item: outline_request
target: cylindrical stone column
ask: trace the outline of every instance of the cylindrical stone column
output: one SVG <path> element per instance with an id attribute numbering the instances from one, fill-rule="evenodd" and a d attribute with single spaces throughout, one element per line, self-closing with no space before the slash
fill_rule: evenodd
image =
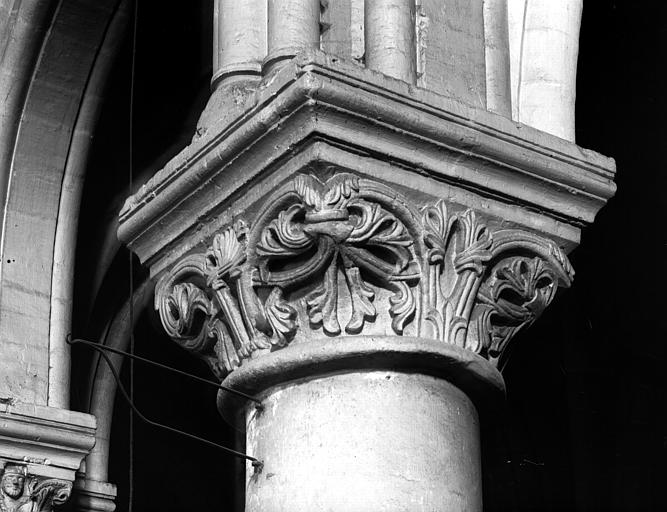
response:
<path id="1" fill-rule="evenodd" d="M 413 84 L 416 83 L 415 9 L 415 0 L 365 0 L 365 62 L 367 67 L 393 77 Z"/>
<path id="2" fill-rule="evenodd" d="M 518 121 L 571 141 L 575 139 L 576 70 L 577 66 L 579 34 L 582 10 L 582 0 L 531 0 L 527 2 L 509 2 L 510 46 L 512 65 L 513 118 Z"/>
<path id="3" fill-rule="evenodd" d="M 482 511 L 478 414 L 489 418 L 486 408 L 503 402 L 504 386 L 497 366 L 512 335 L 534 320 L 553 298 L 557 287 L 570 285 L 573 271 L 560 247 L 531 232 L 513 228 L 494 229 L 472 209 L 452 214 L 445 200 L 412 202 L 395 188 L 365 177 L 340 172 L 323 181 L 314 175 L 298 174 L 243 210 L 245 221 L 216 233 L 208 246 L 181 259 L 156 284 L 155 304 L 167 333 L 184 348 L 205 358 L 226 387 L 218 393 L 218 406 L 223 417 L 237 420 L 246 440 L 237 448 L 247 454 L 244 495 L 245 512 L 295 512 L 321 510 L 336 512 L 397 511 L 424 512 Z M 241 391 L 242 401 L 228 390 Z"/>
<path id="4" fill-rule="evenodd" d="M 507 8 L 507 0 L 484 0 L 483 7 L 485 47 L 486 91 L 487 109 L 511 119 L 511 91 L 508 19 Z"/>
<path id="5" fill-rule="evenodd" d="M 213 88 L 223 80 L 237 79 L 250 80 L 257 79 L 261 76 L 262 62 L 267 52 L 266 34 L 267 30 L 267 17 L 266 0 L 216 0 L 214 6 L 214 30 L 213 73 L 212 82 Z"/>
<path id="6" fill-rule="evenodd" d="M 114 512 L 116 509 L 115 499 L 117 494 L 116 486 L 107 482 L 103 482 L 87 479 L 83 477 L 75 481 L 73 489 L 73 500 L 76 512 Z"/>
<path id="7" fill-rule="evenodd" d="M 268 54 L 264 62 L 264 72 L 269 73 L 275 69 L 284 61 L 292 58 L 300 51 L 307 48 L 319 48 L 320 36 L 319 24 L 320 18 L 320 0 L 268 0 Z"/>
<path id="8" fill-rule="evenodd" d="M 264 462 L 260 470 L 248 464 L 246 469 L 245 512 L 264 512 L 329 510 L 337 512 L 396 511 L 482 511 L 482 501 L 478 406 L 481 399 L 498 398 L 502 395 L 502 377 L 486 360 L 462 349 L 422 338 L 360 337 L 315 340 L 291 346 L 248 362 L 231 374 L 225 381 L 226 385 L 256 393 L 263 403 L 259 409 L 253 404 L 240 405 L 226 393 L 219 394 L 219 405 L 224 415 L 237 411 L 246 427 L 246 452 Z"/>

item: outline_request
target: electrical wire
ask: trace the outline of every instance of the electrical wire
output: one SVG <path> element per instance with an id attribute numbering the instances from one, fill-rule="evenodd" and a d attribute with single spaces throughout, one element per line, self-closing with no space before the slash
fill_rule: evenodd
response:
<path id="1" fill-rule="evenodd" d="M 247 460 L 251 462 L 252 466 L 260 470 L 263 466 L 263 462 L 249 455 L 218 444 L 206 439 L 163 424 L 152 420 L 148 418 L 140 412 L 132 400 L 129 394 L 123 385 L 117 370 L 103 348 L 92 342 L 86 342 L 85 345 L 89 346 L 98 352 L 101 358 L 105 360 L 117 384 L 118 388 L 132 410 L 137 417 L 149 425 L 166 430 L 203 443 L 221 450 L 233 456 Z M 80 343 L 87 340 L 76 340 L 68 339 L 67 342 L 71 344 Z"/>
<path id="2" fill-rule="evenodd" d="M 136 51 L 138 16 L 138 0 L 134 0 L 133 28 L 129 107 L 129 135 L 128 195 L 133 193 L 133 131 L 134 109 L 134 93 L 136 62 Z M 134 420 L 133 411 L 137 412 L 134 406 L 134 359 L 130 359 L 129 372 L 130 395 L 127 397 L 132 408 L 129 415 L 129 442 L 128 455 L 129 459 L 128 470 L 129 485 L 128 490 L 128 511 L 133 512 L 134 492 Z M 129 316 L 130 330 L 130 353 L 134 354 L 135 345 L 134 334 L 134 321 L 133 298 L 134 289 L 133 276 L 133 265 L 132 252 L 128 251 Z M 104 352 L 99 352 L 106 359 L 115 377 L 115 371 Z M 122 390 L 121 382 L 117 379 L 118 384 Z"/>
<path id="3" fill-rule="evenodd" d="M 201 382 L 211 385 L 217 388 L 236 395 L 256 403 L 259 409 L 262 407 L 260 400 L 243 392 L 216 382 L 177 369 L 137 355 L 132 354 L 115 348 L 106 346 L 87 340 L 79 338 L 72 339 L 69 335 L 66 342 L 69 344 L 81 344 L 89 346 L 99 350 L 103 350 L 124 356 L 134 360 L 142 362 L 189 378 Z"/>

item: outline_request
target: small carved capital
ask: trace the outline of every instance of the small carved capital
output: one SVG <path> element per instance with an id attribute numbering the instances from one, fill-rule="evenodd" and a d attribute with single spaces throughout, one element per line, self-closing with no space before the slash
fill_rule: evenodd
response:
<path id="1" fill-rule="evenodd" d="M 574 273 L 563 251 L 552 242 L 528 231 L 511 229 L 494 230 L 473 210 L 454 211 L 444 200 L 425 205 L 413 204 L 385 184 L 342 172 L 325 182 L 313 176 L 299 175 L 276 191 L 250 223 L 238 223 L 215 235 L 208 251 L 183 258 L 157 285 L 155 304 L 165 329 L 175 341 L 206 360 L 220 379 L 256 352 L 277 350 L 289 343 L 306 342 L 314 336 L 342 336 L 363 334 L 408 335 L 435 339 L 470 350 L 497 364 L 509 340 L 520 330 L 533 322 L 552 300 L 558 286 L 570 286 Z"/>
<path id="2" fill-rule="evenodd" d="M 55 506 L 63 504 L 69 499 L 73 483 L 63 480 L 45 478 L 28 474 L 26 466 L 10 463 L 4 467 L 0 481 L 0 512 L 52 512 Z"/>

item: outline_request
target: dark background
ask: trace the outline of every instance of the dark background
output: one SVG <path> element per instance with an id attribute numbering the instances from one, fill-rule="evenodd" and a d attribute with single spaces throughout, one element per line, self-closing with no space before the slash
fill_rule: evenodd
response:
<path id="1" fill-rule="evenodd" d="M 665 10 L 663 2 L 603 1 L 584 1 L 577 83 L 576 144 L 616 158 L 618 193 L 583 233 L 580 247 L 569 256 L 577 273 L 573 287 L 558 297 L 539 321 L 517 341 L 504 374 L 508 390 L 508 411 L 503 425 L 485 438 L 497 452 L 487 456 L 486 510 L 612 511 L 667 510 L 665 493 L 667 453 L 664 265 L 667 260 L 667 230 L 664 224 L 666 199 L 663 118 L 665 114 Z"/>
<path id="2" fill-rule="evenodd" d="M 618 193 L 583 233 L 581 246 L 570 256 L 577 273 L 573 288 L 562 293 L 533 327 L 515 340 L 512 357 L 504 370 L 509 396 L 505 413 L 484 425 L 485 511 L 605 511 L 666 510 L 667 455 L 664 269 L 666 257 L 664 130 L 665 7 L 663 2 L 586 0 L 582 22 L 577 93 L 577 144 L 616 158 Z M 158 1 L 140 1 L 134 96 L 134 186 L 145 180 L 188 143 L 207 98 L 210 69 L 212 2 L 182 2 L 176 10 Z M 128 253 L 120 247 L 100 293 L 92 298 L 87 288 L 104 248 L 104 237 L 113 227 L 121 202 L 128 192 L 129 102 L 132 36 L 130 32 L 109 85 L 109 93 L 96 134 L 90 172 L 85 191 L 77 263 L 77 311 L 75 335 L 97 337 L 127 295 Z M 134 422 L 134 510 L 223 510 L 220 503 L 233 503 L 233 459 L 207 446 Z M 136 404 L 148 417 L 230 446 L 235 432 L 217 415 L 215 389 L 138 364 L 135 368 Z M 136 351 L 142 355 L 208 378 L 208 370 L 164 337 L 150 312 L 141 317 L 136 332 Z M 119 486 L 118 511 L 128 510 L 128 407 L 117 399 L 112 443 L 111 480 Z M 75 350 L 75 381 L 82 390 L 88 378 L 89 353 Z M 85 393 L 73 390 L 74 403 L 85 410 Z M 135 285 L 145 278 L 145 271 L 134 262 Z"/>

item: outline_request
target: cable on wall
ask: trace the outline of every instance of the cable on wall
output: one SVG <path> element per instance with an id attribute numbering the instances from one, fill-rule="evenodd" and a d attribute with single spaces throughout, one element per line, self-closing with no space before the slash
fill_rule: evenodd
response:
<path id="1" fill-rule="evenodd" d="M 79 338 L 72 339 L 68 335 L 67 344 L 80 344 L 90 346 L 98 350 L 104 350 L 110 352 L 163 369 L 186 377 L 201 382 L 206 383 L 224 391 L 231 393 L 256 403 L 256 407 L 260 409 L 263 407 L 260 400 L 243 392 L 208 379 L 203 378 L 143 357 L 133 354 L 111 347 L 106 346 L 92 341 Z"/>
<path id="2" fill-rule="evenodd" d="M 100 356 L 107 364 L 117 384 L 118 388 L 130 407 L 133 413 L 141 420 L 150 425 L 200 442 L 216 448 L 233 456 L 250 461 L 253 467 L 259 472 L 263 466 L 263 462 L 256 458 L 239 451 L 224 446 L 198 436 L 152 420 L 146 417 L 136 406 L 130 395 L 123 385 L 119 374 L 106 352 L 109 351 L 140 360 L 205 382 L 212 383 L 224 390 L 235 393 L 257 402 L 255 398 L 237 391 L 192 375 L 131 354 L 109 347 L 104 347 L 96 343 L 80 339 L 72 339 L 69 335 L 65 341 L 69 344 L 81 344 L 89 347 L 97 351 Z"/>

